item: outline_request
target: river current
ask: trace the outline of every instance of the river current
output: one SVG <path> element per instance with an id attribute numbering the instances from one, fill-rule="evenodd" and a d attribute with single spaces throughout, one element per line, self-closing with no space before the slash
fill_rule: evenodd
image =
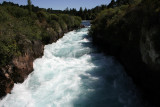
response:
<path id="1" fill-rule="evenodd" d="M 0 101 L 0 107 L 144 107 L 140 97 L 132 81 L 125 73 L 123 68 L 114 58 L 110 56 L 106 56 L 102 53 L 99 53 L 96 48 L 92 45 L 92 41 L 88 35 L 89 26 L 88 28 L 83 28 L 76 31 L 72 31 L 66 34 L 63 38 L 59 39 L 56 43 L 50 44 L 45 46 L 44 53 L 44 57 L 34 60 L 34 70 L 25 81 L 24 83 L 20 84 L 16 84 L 12 91 L 12 93 L 7 95 L 4 99 Z"/>

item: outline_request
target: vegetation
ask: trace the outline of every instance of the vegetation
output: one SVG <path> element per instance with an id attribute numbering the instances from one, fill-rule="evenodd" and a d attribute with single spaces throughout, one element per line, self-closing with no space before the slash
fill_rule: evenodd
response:
<path id="1" fill-rule="evenodd" d="M 28 9 L 31 16 L 32 9 L 31 0 L 28 0 Z"/>
<path id="2" fill-rule="evenodd" d="M 29 9 L 29 13 L 31 9 L 33 13 L 34 12 L 36 13 L 40 11 L 44 11 L 51 14 L 67 14 L 75 16 L 79 16 L 80 17 L 84 20 L 91 20 L 95 19 L 96 15 L 102 10 L 106 9 L 107 7 L 107 5 L 96 6 L 95 8 L 90 9 L 84 8 L 84 10 L 81 6 L 79 10 L 74 9 L 76 8 L 70 8 L 69 10 L 68 6 L 65 10 L 54 10 L 51 8 L 46 9 L 42 8 L 40 8 L 37 6 L 32 5 L 30 0 L 28 0 L 28 6 L 20 6 L 21 8 L 25 9 Z M 19 7 L 19 6 L 18 4 L 14 4 L 11 2 L 6 2 L 4 1 L 2 5 L 9 5 L 7 4 L 14 6 Z"/>
<path id="3" fill-rule="evenodd" d="M 74 8 L 69 10 L 67 7 L 63 12 L 64 13 L 65 13 L 77 16 L 81 17 L 83 20 L 91 20 L 95 19 L 97 14 L 101 11 L 107 8 L 107 5 L 102 5 L 100 6 L 96 6 L 95 8 L 89 9 L 85 8 L 84 10 L 81 6 L 80 9 L 78 11 L 75 9 Z"/>
<path id="4" fill-rule="evenodd" d="M 136 41 L 139 42 L 142 29 L 144 29 L 152 25 L 157 25 L 155 24 L 159 22 L 158 19 L 158 15 L 160 11 L 158 6 L 159 2 L 158 0 L 154 0 L 154 2 L 150 0 L 131 0 L 133 1 L 127 0 L 117 0 L 116 2 L 113 0 L 112 0 L 110 4 L 107 6 L 112 7 L 104 10 L 99 13 L 96 18 L 92 23 L 93 24 L 91 29 L 90 32 L 90 33 L 93 37 L 96 43 L 99 39 L 107 43 L 114 45 L 118 47 L 122 47 L 128 43 L 129 41 L 134 44 Z M 98 34 L 99 36 L 99 37 L 97 36 Z M 133 41 L 130 40 L 132 39 Z"/>
<path id="5" fill-rule="evenodd" d="M 37 8 L 32 5 L 30 0 L 28 0 L 28 6 L 20 6 L 16 4 L 14 4 L 10 2 L 3 2 L 0 6 L 0 60 L 0 66 L 4 66 L 10 62 L 14 57 L 24 54 L 27 50 L 32 49 L 31 45 L 32 41 L 41 41 L 45 44 L 55 40 L 54 39 L 55 37 L 56 39 L 58 35 L 60 35 L 68 30 L 79 27 L 81 22 L 81 18 L 80 17 L 64 14 L 52 14 L 43 9 L 37 7 Z"/>

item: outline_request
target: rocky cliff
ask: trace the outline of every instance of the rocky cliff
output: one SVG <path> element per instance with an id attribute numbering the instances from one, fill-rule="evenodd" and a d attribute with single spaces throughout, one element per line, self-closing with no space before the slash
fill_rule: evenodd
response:
<path id="1" fill-rule="evenodd" d="M 14 85 L 14 83 L 22 83 L 33 70 L 33 63 L 34 59 L 42 56 L 43 54 L 43 49 L 44 45 L 39 41 L 34 41 L 32 42 L 28 40 L 28 44 L 26 45 L 31 46 L 32 46 L 32 48 L 28 50 L 25 50 L 24 54 L 17 57 L 14 57 L 10 63 L 11 64 L 6 65 L 5 67 L 1 67 L 0 70 L 2 71 L 0 75 L 1 75 L 0 78 L 1 81 L 0 86 L 1 91 L 0 92 L 0 97 L 4 96 L 8 93 L 11 93 L 11 91 Z"/>

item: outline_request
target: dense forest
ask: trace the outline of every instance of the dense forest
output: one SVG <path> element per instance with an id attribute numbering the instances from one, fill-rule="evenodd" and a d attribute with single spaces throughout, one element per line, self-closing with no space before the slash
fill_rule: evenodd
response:
<path id="1" fill-rule="evenodd" d="M 160 74 L 160 19 L 160 1 L 158 0 L 112 0 L 107 9 L 104 10 L 99 13 L 96 18 L 92 23 L 92 26 L 90 30 L 90 35 L 92 36 L 94 44 L 99 46 L 105 53 L 115 56 L 124 66 L 127 72 L 133 79 L 137 86 L 143 94 L 143 97 L 148 99 L 157 105 L 160 105 L 158 100 L 160 95 L 159 91 L 160 89 L 160 78 L 159 80 Z"/>

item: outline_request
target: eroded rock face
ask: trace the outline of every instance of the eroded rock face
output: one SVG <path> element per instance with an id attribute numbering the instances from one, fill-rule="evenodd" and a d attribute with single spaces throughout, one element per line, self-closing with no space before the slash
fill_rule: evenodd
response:
<path id="1" fill-rule="evenodd" d="M 8 65 L 2 68 L 0 68 L 1 73 L 0 76 L 0 97 L 4 96 L 8 93 L 11 93 L 11 91 L 14 85 L 14 83 L 22 83 L 33 70 L 33 61 L 37 58 L 42 56 L 43 54 L 44 45 L 39 41 L 35 41 L 31 42 L 33 43 L 29 42 L 32 47 L 31 49 L 27 49 L 24 54 L 18 57 L 13 58 L 11 64 Z"/>
<path id="2" fill-rule="evenodd" d="M 160 27 L 156 26 L 158 27 L 152 27 L 151 29 L 147 30 L 146 29 L 142 30 L 142 35 L 140 43 L 140 49 L 142 57 L 143 62 L 148 66 L 149 66 L 152 71 L 160 71 L 160 52 L 158 51 L 157 51 L 156 47 L 156 43 L 155 43 L 156 41 L 154 39 L 156 35 L 156 33 L 157 35 L 159 30 L 158 28 Z"/>
<path id="3" fill-rule="evenodd" d="M 11 79 L 11 75 L 9 74 L 12 74 L 12 66 L 9 65 L 4 68 L 1 68 L 0 79 L 0 97 L 4 96 L 8 93 L 11 93 L 11 91 L 14 85 L 14 81 Z"/>
<path id="4" fill-rule="evenodd" d="M 6 95 L 7 93 L 11 93 L 11 91 L 14 85 L 14 81 L 13 80 L 9 78 L 9 79 L 5 77 L 2 77 L 1 75 L 0 80 L 0 85 L 1 83 L 0 88 L 0 95 L 1 97 Z"/>
<path id="5" fill-rule="evenodd" d="M 12 78 L 16 84 L 17 83 L 19 82 L 22 83 L 27 76 L 33 69 L 33 63 L 34 57 L 29 55 L 24 55 L 26 56 L 21 56 L 17 58 L 15 58 L 13 59 L 14 73 L 12 73 Z"/>

